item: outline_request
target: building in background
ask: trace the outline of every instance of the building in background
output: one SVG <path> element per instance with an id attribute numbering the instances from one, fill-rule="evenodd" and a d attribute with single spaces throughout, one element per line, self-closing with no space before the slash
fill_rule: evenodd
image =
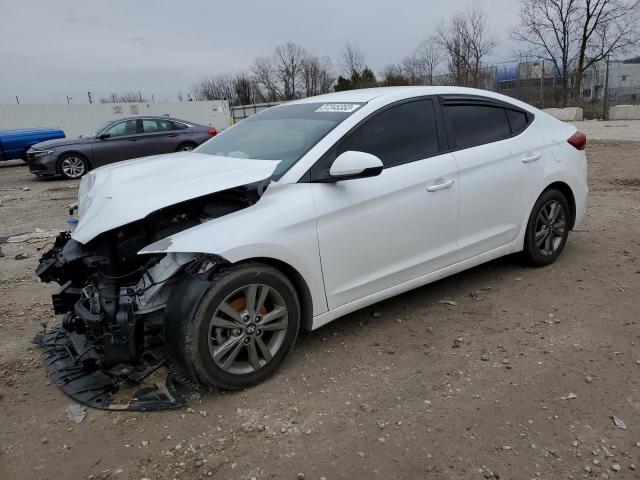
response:
<path id="1" fill-rule="evenodd" d="M 621 61 L 609 61 L 608 95 L 610 104 L 629 104 L 636 105 L 640 104 L 640 57 Z M 593 68 L 588 69 L 585 73 L 582 86 L 582 98 L 586 101 L 595 101 L 602 100 L 606 81 L 606 62 L 597 63 Z"/>

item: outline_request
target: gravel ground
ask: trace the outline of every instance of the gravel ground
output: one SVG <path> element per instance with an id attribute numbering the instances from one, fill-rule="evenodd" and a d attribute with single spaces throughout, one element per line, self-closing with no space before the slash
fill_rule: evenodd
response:
<path id="1" fill-rule="evenodd" d="M 640 301 L 640 142 L 595 141 L 587 149 L 590 166 L 590 204 L 586 222 L 571 234 L 565 251 L 556 264 L 542 269 L 524 268 L 514 257 L 504 258 L 356 312 L 317 331 L 304 334 L 277 376 L 246 392 L 204 394 L 179 411 L 148 413 L 108 412 L 90 409 L 81 424 L 68 420 L 64 410 L 73 402 L 48 381 L 39 351 L 29 343 L 44 322 L 53 322 L 49 296 L 54 287 L 39 283 L 33 273 L 43 242 L 2 244 L 0 263 L 0 479 L 258 479 L 335 479 L 376 478 L 483 479 L 637 478 L 640 467 Z M 20 163 L 0 164 L 0 236 L 64 227 L 66 215 L 63 207 L 75 198 L 77 182 L 33 180 Z M 617 133 L 629 127 L 610 128 L 599 122 L 584 122 L 586 134 L 592 125 Z M 611 416 L 622 418 L 627 429 L 616 428 Z"/>
<path id="2" fill-rule="evenodd" d="M 586 134 L 589 140 L 608 140 L 631 141 L 640 141 L 640 120 L 618 121 L 605 121 L 593 120 L 591 121 L 572 122 L 579 130 Z"/>

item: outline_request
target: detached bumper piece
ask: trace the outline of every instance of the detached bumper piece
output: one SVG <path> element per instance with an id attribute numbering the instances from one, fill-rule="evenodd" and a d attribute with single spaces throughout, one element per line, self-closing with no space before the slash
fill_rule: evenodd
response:
<path id="1" fill-rule="evenodd" d="M 179 390 L 179 386 L 167 369 L 164 348 L 161 339 L 151 337 L 145 339 L 145 352 L 141 361 L 135 368 L 127 367 L 106 371 L 98 368 L 99 359 L 94 347 L 81 335 L 69 332 L 58 326 L 37 336 L 33 342 L 43 349 L 45 363 L 51 380 L 69 396 L 80 403 L 99 409 L 137 411 L 153 411 L 179 408 L 186 404 L 186 392 Z"/>

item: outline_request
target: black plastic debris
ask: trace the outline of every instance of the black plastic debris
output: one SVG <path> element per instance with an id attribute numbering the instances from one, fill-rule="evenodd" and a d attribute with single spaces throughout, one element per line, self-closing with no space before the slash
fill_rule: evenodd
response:
<path id="1" fill-rule="evenodd" d="M 136 368 L 111 369 L 106 371 L 99 368 L 98 357 L 95 347 L 89 344 L 84 336 L 65 331 L 60 325 L 36 336 L 33 342 L 42 348 L 44 353 L 44 361 L 51 379 L 63 392 L 78 402 L 95 408 L 109 410 L 154 411 L 178 408 L 186 404 L 186 392 L 180 390 L 181 385 L 177 383 L 167 368 L 163 343 L 153 338 L 145 339 L 145 352 Z"/>

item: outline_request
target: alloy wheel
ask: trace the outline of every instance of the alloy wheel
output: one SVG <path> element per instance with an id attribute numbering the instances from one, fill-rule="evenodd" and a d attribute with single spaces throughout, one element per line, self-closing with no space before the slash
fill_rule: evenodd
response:
<path id="1" fill-rule="evenodd" d="M 245 374 L 254 372 L 265 366 L 275 355 L 283 345 L 289 322 L 288 311 L 282 295 L 275 288 L 262 284 L 249 284 L 228 295 L 219 305 L 210 321 L 208 341 L 209 351 L 215 363 L 224 371 L 234 374 Z"/>
<path id="2" fill-rule="evenodd" d="M 566 233 L 566 214 L 565 209 L 561 203 L 556 200 L 552 200 L 543 206 L 538 215 L 535 228 L 535 244 L 539 251 L 544 255 L 552 255 L 561 245 Z"/>
<path id="3" fill-rule="evenodd" d="M 194 147 L 193 145 L 183 145 L 180 149 L 180 151 L 184 151 L 186 152 L 191 151 L 195 148 Z"/>
<path id="4" fill-rule="evenodd" d="M 61 163 L 61 169 L 64 174 L 69 178 L 78 178 L 82 176 L 85 172 L 85 165 L 82 159 L 76 156 L 68 156 L 63 159 Z"/>

